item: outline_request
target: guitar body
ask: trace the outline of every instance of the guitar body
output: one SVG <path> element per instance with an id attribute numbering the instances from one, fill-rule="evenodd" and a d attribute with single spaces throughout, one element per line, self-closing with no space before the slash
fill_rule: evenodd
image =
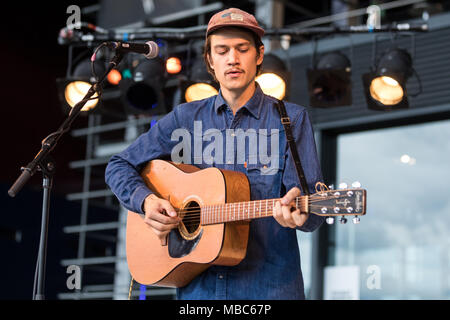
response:
<path id="1" fill-rule="evenodd" d="M 180 211 L 183 221 L 178 228 L 171 230 L 166 245 L 162 245 L 160 240 L 144 221 L 144 215 L 128 211 L 126 247 L 128 266 L 131 274 L 136 281 L 142 284 L 169 287 L 183 287 L 199 274 L 212 265 L 223 265 L 230 266 L 237 265 L 245 257 L 248 239 L 249 221 L 241 221 L 204 225 L 200 224 L 199 207 L 211 205 L 246 201 L 250 201 L 250 188 L 247 178 L 243 173 L 219 169 L 212 167 L 201 170 L 193 165 L 177 164 L 161 160 L 154 160 L 149 162 L 142 172 L 142 176 L 148 186 L 156 195 L 169 201 L 175 209 Z"/>

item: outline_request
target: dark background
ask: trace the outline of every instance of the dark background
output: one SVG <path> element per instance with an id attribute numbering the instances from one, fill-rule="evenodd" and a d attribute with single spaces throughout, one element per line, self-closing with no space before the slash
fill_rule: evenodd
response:
<path id="1" fill-rule="evenodd" d="M 2 71 L 1 84 L 1 151 L 0 190 L 1 209 L 0 224 L 0 248 L 2 255 L 0 271 L 0 299 L 31 299 L 35 266 L 40 233 L 42 197 L 42 176 L 38 171 L 15 198 L 10 198 L 7 193 L 8 190 L 21 173 L 20 168 L 27 165 L 39 151 L 43 139 L 58 128 L 66 116 L 58 100 L 56 85 L 56 78 L 65 76 L 67 65 L 67 48 L 59 45 L 57 41 L 59 30 L 65 26 L 68 15 L 65 10 L 71 3 L 67 1 L 45 2 L 33 2 L 2 3 L 2 15 L 0 28 L 1 40 L 1 67 Z M 83 159 L 85 151 L 85 142 L 81 139 L 76 139 L 67 134 L 60 141 L 52 154 L 57 166 L 51 198 L 46 287 L 47 298 L 56 300 L 56 293 L 65 289 L 65 270 L 60 264 L 61 259 L 75 257 L 77 246 L 76 239 L 63 234 L 62 226 L 79 224 L 80 204 L 66 200 L 64 195 L 70 192 L 81 192 L 82 173 L 68 168 L 69 161 Z M 78 117 L 72 128 L 82 127 L 86 126 L 86 117 Z M 79 6 L 87 5 L 90 1 L 78 1 Z"/>

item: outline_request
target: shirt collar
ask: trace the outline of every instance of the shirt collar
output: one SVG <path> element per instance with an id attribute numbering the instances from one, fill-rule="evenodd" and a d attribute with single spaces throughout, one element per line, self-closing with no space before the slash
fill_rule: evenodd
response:
<path id="1" fill-rule="evenodd" d="M 256 81 L 255 83 L 256 87 L 255 91 L 253 95 L 242 108 L 244 108 L 248 110 L 256 119 L 259 119 L 262 105 L 263 99 L 264 94 L 259 85 Z M 228 106 L 221 93 L 221 90 L 219 90 L 219 94 L 216 97 L 214 105 L 214 108 L 217 114 L 219 111 L 222 107 L 226 107 Z"/>

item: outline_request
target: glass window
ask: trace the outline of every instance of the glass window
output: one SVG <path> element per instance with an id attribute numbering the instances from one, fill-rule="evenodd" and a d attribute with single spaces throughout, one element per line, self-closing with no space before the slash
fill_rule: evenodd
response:
<path id="1" fill-rule="evenodd" d="M 297 230 L 297 238 L 299 246 L 300 254 L 300 259 L 303 278 L 304 284 L 304 290 L 306 299 L 311 299 L 311 293 L 312 269 L 311 271 L 312 263 L 312 253 L 313 233 L 309 232 L 304 232 Z M 318 232 L 316 229 L 314 232 Z"/>
<path id="2" fill-rule="evenodd" d="M 337 181 L 349 184 L 358 180 L 367 191 L 367 215 L 361 218 L 361 223 L 353 225 L 351 217 L 344 226 L 336 220 L 336 242 L 335 261 L 337 266 L 358 266 L 360 278 L 360 299 L 450 299 L 450 199 L 449 195 L 450 171 L 450 120 L 340 135 L 338 141 Z"/>

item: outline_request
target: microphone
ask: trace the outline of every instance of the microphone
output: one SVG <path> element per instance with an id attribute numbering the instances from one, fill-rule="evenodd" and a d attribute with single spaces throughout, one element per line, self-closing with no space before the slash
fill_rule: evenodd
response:
<path id="1" fill-rule="evenodd" d="M 142 54 L 148 59 L 152 59 L 158 56 L 159 51 L 159 47 L 155 42 L 151 41 L 147 41 L 146 43 L 138 43 L 116 42 L 108 42 L 106 43 L 108 47 L 117 50 L 124 52 L 132 52 Z"/>

